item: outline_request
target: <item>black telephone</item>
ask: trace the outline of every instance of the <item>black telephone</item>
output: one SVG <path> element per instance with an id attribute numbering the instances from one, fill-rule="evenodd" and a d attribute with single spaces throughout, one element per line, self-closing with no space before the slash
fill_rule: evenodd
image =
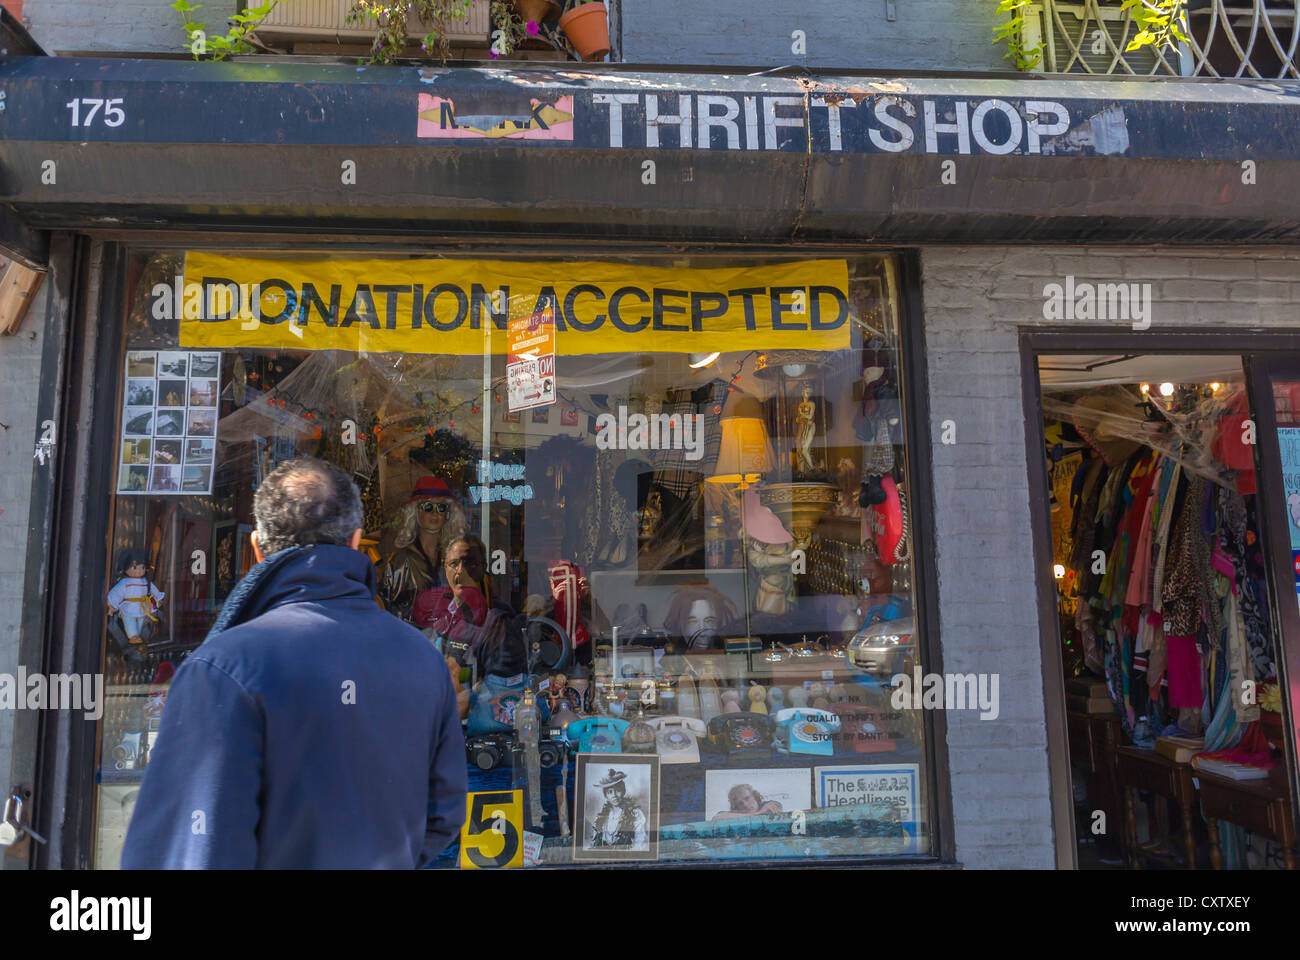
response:
<path id="1" fill-rule="evenodd" d="M 773 721 L 768 715 L 748 712 L 734 712 L 719 715 L 711 719 L 708 724 L 709 737 L 711 741 L 726 750 L 729 757 L 736 759 L 763 759 L 771 756 Z"/>

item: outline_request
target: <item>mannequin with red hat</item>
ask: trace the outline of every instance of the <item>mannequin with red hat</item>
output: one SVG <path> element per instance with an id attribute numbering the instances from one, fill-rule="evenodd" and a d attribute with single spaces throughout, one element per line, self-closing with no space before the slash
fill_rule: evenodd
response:
<path id="1" fill-rule="evenodd" d="M 386 608 L 400 618 L 409 621 L 416 596 L 421 591 L 437 585 L 447 547 L 454 541 L 468 532 L 468 517 L 447 483 L 439 478 L 425 475 L 416 482 L 410 498 L 399 513 L 393 553 L 386 562 L 384 577 L 384 595 Z"/>

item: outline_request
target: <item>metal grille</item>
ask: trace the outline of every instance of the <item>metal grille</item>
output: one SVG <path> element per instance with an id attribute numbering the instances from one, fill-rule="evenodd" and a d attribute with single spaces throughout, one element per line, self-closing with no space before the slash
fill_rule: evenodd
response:
<path id="1" fill-rule="evenodd" d="M 258 28 L 257 35 L 268 37 L 322 37 L 352 39 L 367 39 L 373 36 L 374 31 L 363 23 L 354 25 L 347 22 L 346 15 L 353 5 L 351 0 L 290 0 L 290 2 L 280 2 Z M 453 41 L 487 42 L 490 31 L 490 17 L 489 4 L 484 0 L 474 4 L 466 18 L 450 25 L 449 36 Z M 421 37 L 430 30 L 429 24 L 413 22 L 408 25 L 411 37 Z"/>
<path id="2" fill-rule="evenodd" d="M 1125 48 L 1140 29 L 1129 11 L 1121 10 L 1119 0 L 1044 0 L 1028 8 L 1024 41 L 1029 47 L 1041 43 L 1044 51 L 1043 69 L 1050 72 L 1069 73 L 1274 78 L 1300 79 L 1300 68 L 1297 64 L 1297 21 L 1300 17 L 1300 0 L 1190 0 L 1182 24 L 1190 42 L 1157 50 L 1149 46 L 1130 52 Z"/>

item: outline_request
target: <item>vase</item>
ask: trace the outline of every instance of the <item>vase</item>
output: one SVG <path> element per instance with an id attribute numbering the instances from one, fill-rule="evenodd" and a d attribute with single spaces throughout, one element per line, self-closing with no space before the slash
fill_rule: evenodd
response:
<path id="1" fill-rule="evenodd" d="M 513 0 L 515 10 L 524 21 L 533 21 L 539 24 L 554 17 L 559 10 L 559 4 L 553 0 Z"/>
<path id="2" fill-rule="evenodd" d="M 582 5 L 570 10 L 561 16 L 559 25 L 574 45 L 583 61 L 600 60 L 608 53 L 610 48 L 606 10 L 603 2 L 595 2 Z"/>

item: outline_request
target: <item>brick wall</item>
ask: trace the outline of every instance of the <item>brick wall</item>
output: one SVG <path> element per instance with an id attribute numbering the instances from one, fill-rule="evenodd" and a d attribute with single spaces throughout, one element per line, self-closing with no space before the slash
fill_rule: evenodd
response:
<path id="1" fill-rule="evenodd" d="M 932 426 L 941 630 L 945 671 L 1000 673 L 1000 718 L 982 722 L 974 712 L 952 712 L 947 719 L 958 860 L 977 868 L 1050 868 L 1054 862 L 1039 634 L 1035 595 L 1038 571 L 1034 569 L 1017 330 L 1022 325 L 1050 326 L 1042 317 L 1043 286 L 1074 274 L 1077 281 L 1152 282 L 1152 332 L 1176 326 L 1218 329 L 1228 326 L 1300 329 L 1300 250 L 1213 249 L 1177 254 L 1152 248 L 990 247 L 928 247 L 921 252 Z M 1141 353 L 1143 334 L 1117 324 L 1115 352 Z M 938 443 L 946 419 L 956 422 L 956 444 Z"/>
<path id="2" fill-rule="evenodd" d="M 22 11 L 30 33 L 51 55 L 72 51 L 117 52 L 158 52 L 183 53 L 185 39 L 182 14 L 172 9 L 172 0 L 25 0 Z M 237 9 L 236 0 L 204 0 L 202 7 L 194 16 L 208 26 L 209 32 L 224 31 L 226 19 Z"/>
<path id="3" fill-rule="evenodd" d="M 826 0 L 792 3 L 787 0 L 751 0 L 702 3 L 697 0 L 624 0 L 622 7 L 623 60 L 634 63 L 752 65 L 757 68 L 793 64 L 809 66 L 888 70 L 892 69 L 1011 70 L 1009 61 L 1001 59 L 1004 50 L 992 44 L 992 30 L 1003 17 L 996 12 L 996 3 L 967 0 L 895 0 L 896 20 L 886 20 L 886 0 Z M 800 29 L 805 34 L 806 54 L 793 53 L 792 33 Z"/>
<path id="4" fill-rule="evenodd" d="M 18 334 L 0 337 L 0 421 L 8 429 L 0 428 L 0 525 L 0 673 L 14 674 L 17 664 L 18 638 L 22 612 L 29 508 L 36 434 L 36 399 L 41 388 L 40 379 L 43 323 L 49 278 L 45 279 Z M 0 789 L 8 789 L 15 713 L 7 710 L 0 712 Z"/>

